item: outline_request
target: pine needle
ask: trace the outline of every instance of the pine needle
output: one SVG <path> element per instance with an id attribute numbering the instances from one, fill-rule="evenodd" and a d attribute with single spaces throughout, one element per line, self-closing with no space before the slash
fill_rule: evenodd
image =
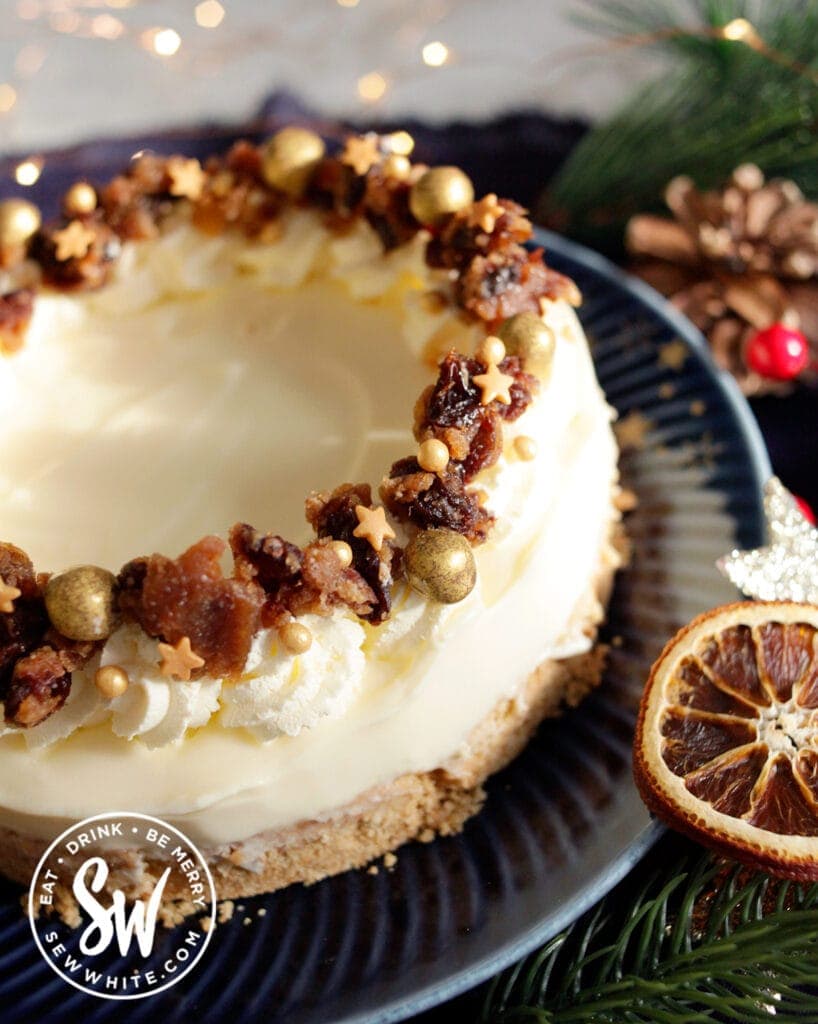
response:
<path id="1" fill-rule="evenodd" d="M 664 65 L 660 76 L 640 89 L 610 120 L 591 129 L 571 154 L 551 186 L 541 215 L 549 222 L 573 235 L 609 248 L 618 246 L 626 218 L 638 211 L 661 209 L 664 186 L 676 174 L 690 174 L 701 188 L 722 185 L 736 166 L 747 161 L 756 163 L 770 176 L 793 178 L 810 198 L 818 195 L 818 85 L 811 77 L 776 62 L 742 42 L 713 37 L 707 33 L 741 17 L 748 19 L 767 46 L 811 72 L 818 72 L 818 4 L 805 0 L 778 0 L 774 3 L 745 0 L 689 0 L 687 12 L 662 0 L 601 0 L 587 5 L 583 21 L 596 32 L 657 51 Z"/>
<path id="2" fill-rule="evenodd" d="M 803 886 L 777 880 L 738 866 L 729 868 L 709 855 L 692 854 L 667 876 L 653 875 L 633 901 L 625 921 L 615 921 L 609 900 L 508 972 L 497 977 L 489 990 L 481 1019 L 484 1024 L 624 1024 L 706 1024 L 740 1020 L 744 1024 L 814 1022 L 818 1005 L 818 885 Z"/>

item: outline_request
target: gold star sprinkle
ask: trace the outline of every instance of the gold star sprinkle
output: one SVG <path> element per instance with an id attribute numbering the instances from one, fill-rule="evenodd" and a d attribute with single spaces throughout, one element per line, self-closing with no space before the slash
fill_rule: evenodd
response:
<path id="1" fill-rule="evenodd" d="M 505 208 L 499 203 L 497 194 L 489 193 L 484 198 L 473 204 L 470 210 L 467 223 L 469 227 L 477 227 L 487 233 L 491 233 L 494 229 L 498 218 L 505 212 Z"/>
<path id="2" fill-rule="evenodd" d="M 160 670 L 162 675 L 169 678 L 175 677 L 183 681 L 189 681 L 191 677 L 191 671 L 201 667 L 205 664 L 204 660 L 192 651 L 190 639 L 184 635 L 175 646 L 159 641 L 158 648 L 161 659 Z"/>
<path id="3" fill-rule="evenodd" d="M 346 139 L 345 146 L 340 158 L 341 162 L 351 167 L 357 175 L 364 175 L 374 165 L 380 162 L 382 158 L 378 143 L 378 137 L 371 133 L 364 136 L 351 136 Z"/>
<path id="4" fill-rule="evenodd" d="M 473 377 L 474 382 L 482 391 L 481 404 L 487 406 L 492 400 L 497 400 L 506 405 L 511 404 L 510 388 L 514 383 L 514 378 L 501 372 L 497 364 L 489 365 L 487 372 Z"/>
<path id="5" fill-rule="evenodd" d="M 194 201 L 200 198 L 203 188 L 206 176 L 198 160 L 179 157 L 174 157 L 168 160 L 167 171 L 171 179 L 170 194 L 174 196 L 186 198 Z"/>
<path id="6" fill-rule="evenodd" d="M 644 447 L 647 433 L 652 427 L 651 421 L 646 418 L 639 410 L 634 410 L 614 424 L 614 432 L 620 447 L 624 449 L 629 448 L 640 449 Z"/>
<path id="7" fill-rule="evenodd" d="M 12 585 L 6 584 L 2 577 L 0 577 L 0 612 L 8 614 L 12 614 L 14 610 L 14 601 L 21 596 L 21 591 Z"/>
<path id="8" fill-rule="evenodd" d="M 53 238 L 56 246 L 55 253 L 56 259 L 61 262 L 74 258 L 81 259 L 87 254 L 96 237 L 96 232 L 78 220 L 73 220 L 64 228 L 54 233 Z"/>
<path id="9" fill-rule="evenodd" d="M 364 538 L 368 541 L 376 552 L 380 552 L 383 546 L 384 539 L 394 539 L 396 534 L 386 520 L 384 507 L 378 507 L 371 509 L 361 505 L 356 505 L 355 511 L 359 524 L 353 532 L 353 536 Z"/>
<path id="10" fill-rule="evenodd" d="M 659 350 L 659 356 L 658 361 L 660 365 L 676 371 L 681 369 L 688 357 L 689 353 L 687 348 L 683 342 L 678 338 L 661 346 Z"/>

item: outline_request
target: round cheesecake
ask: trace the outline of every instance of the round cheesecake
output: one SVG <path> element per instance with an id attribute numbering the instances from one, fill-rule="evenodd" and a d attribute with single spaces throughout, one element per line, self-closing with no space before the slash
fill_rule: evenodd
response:
<path id="1" fill-rule="evenodd" d="M 540 720 L 581 699 L 598 681 L 603 653 L 594 641 L 617 565 L 617 452 L 605 403 L 576 314 L 577 290 L 523 245 L 529 227 L 516 203 L 462 194 L 462 182 L 396 158 L 386 137 L 350 139 L 341 154 L 282 163 L 280 141 L 233 151 L 205 166 L 179 157 L 132 169 L 58 222 L 7 242 L 0 314 L 0 407 L 5 411 L 0 477 L 3 532 L 0 559 L 0 871 L 26 884 L 47 842 L 79 819 L 112 810 L 152 814 L 179 828 L 207 855 L 220 898 L 249 895 L 359 866 L 410 839 L 455 831 L 480 807 L 483 780 L 518 752 Z M 162 868 L 144 851 L 122 847 L 111 883 L 139 894 Z"/>

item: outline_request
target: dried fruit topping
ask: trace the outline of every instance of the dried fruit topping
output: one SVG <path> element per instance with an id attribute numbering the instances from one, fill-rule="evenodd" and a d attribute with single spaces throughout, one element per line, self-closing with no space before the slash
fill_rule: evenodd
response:
<path id="1" fill-rule="evenodd" d="M 39 646 L 50 625 L 46 611 L 40 584 L 35 575 L 32 563 L 24 552 L 10 544 L 0 544 L 0 577 L 4 583 L 21 591 L 20 596 L 15 599 L 12 612 L 0 615 L 0 698 L 3 698 L 10 683 L 15 662 Z"/>
<path id="2" fill-rule="evenodd" d="M 277 231 L 277 221 L 285 201 L 284 196 L 267 186 L 262 175 L 262 158 L 259 148 L 243 140 L 236 143 L 224 157 L 212 156 L 205 165 L 206 175 L 201 193 L 193 209 L 193 224 L 207 234 L 216 234 L 228 227 L 237 227 L 250 237 L 268 240 L 274 238 Z"/>
<path id="3" fill-rule="evenodd" d="M 525 242 L 532 236 L 532 226 L 523 207 L 511 200 L 503 199 L 498 202 L 498 213 L 487 220 L 475 215 L 480 204 L 475 204 L 450 216 L 428 244 L 426 257 L 429 267 L 460 270 L 469 264 L 474 257 Z"/>
<path id="4" fill-rule="evenodd" d="M 22 658 L 15 664 L 11 679 L 4 698 L 5 717 L 7 722 L 25 728 L 30 728 L 39 724 L 64 705 L 71 687 L 71 674 L 65 667 L 58 653 L 48 646 L 43 646 Z"/>
<path id="5" fill-rule="evenodd" d="M 67 290 L 94 290 L 106 285 L 121 250 L 121 243 L 118 236 L 100 215 L 95 214 L 85 218 L 44 226 L 32 242 L 31 255 L 41 264 L 44 283 Z"/>
<path id="6" fill-rule="evenodd" d="M 150 635 L 173 645 L 188 636 L 193 650 L 206 662 L 197 675 L 220 676 L 236 675 L 243 669 L 253 637 L 260 626 L 260 615 L 264 597 L 259 585 L 244 579 L 223 578 L 220 561 L 227 546 L 219 537 L 209 536 L 200 540 L 175 560 L 158 555 L 132 561 L 125 566 L 118 577 L 120 609 L 127 620 L 135 621 Z"/>
<path id="7" fill-rule="evenodd" d="M 387 539 L 378 553 L 365 538 L 355 536 L 354 532 L 360 523 L 354 509 L 359 505 L 372 508 L 371 487 L 367 484 L 343 484 L 331 492 L 315 492 L 307 499 L 306 508 L 307 518 L 314 528 L 319 538 L 344 541 L 349 544 L 353 554 L 352 566 L 361 576 L 373 593 L 374 603 L 370 612 L 364 616 L 371 622 L 379 623 L 388 616 L 391 605 L 391 583 L 397 568 L 395 561 L 398 549 Z"/>
<path id="8" fill-rule="evenodd" d="M 531 311 L 538 312 L 540 298 L 556 299 L 561 298 L 576 302 L 577 288 L 571 280 L 545 266 L 541 249 L 530 251 L 515 243 L 485 254 L 474 256 L 468 264 L 464 264 L 455 285 L 455 296 L 460 306 L 477 318 L 494 325 L 519 312 Z"/>
<path id="9" fill-rule="evenodd" d="M 372 587 L 357 568 L 341 566 L 336 551 L 332 548 L 330 539 L 326 538 L 312 543 L 305 548 L 302 575 L 303 589 L 290 606 L 294 615 L 310 611 L 326 615 L 335 607 L 341 605 L 348 607 L 361 618 L 377 623 L 387 616 L 389 608 L 389 587 L 391 577 L 386 569 L 379 569 L 384 578 L 377 581 L 377 587 Z"/>
<path id="10" fill-rule="evenodd" d="M 300 548 L 277 535 L 263 533 L 246 524 L 238 523 L 231 528 L 229 539 L 236 566 L 235 574 L 238 578 L 249 582 L 255 580 L 269 596 L 274 594 L 285 584 L 294 584 L 299 579 L 303 562 L 303 553 Z"/>
<path id="11" fill-rule="evenodd" d="M 331 211 L 335 216 L 334 224 L 339 227 L 349 223 L 361 211 L 366 191 L 366 176 L 357 175 L 352 167 L 343 163 L 337 157 L 325 157 L 320 162 L 315 171 L 307 194 L 309 199 L 321 208 Z"/>
<path id="12" fill-rule="evenodd" d="M 511 401 L 508 405 L 496 400 L 484 406 L 482 402 L 482 392 L 473 379 L 484 372 L 485 366 L 478 360 L 464 356 L 452 351 L 441 362 L 437 382 L 422 394 L 415 409 L 415 435 L 420 442 L 433 436 L 447 445 L 453 462 L 460 467 L 465 482 L 469 481 L 481 470 L 495 463 L 502 451 L 502 433 L 500 419 L 515 421 L 528 407 L 538 386 L 537 379 L 523 371 L 518 356 L 507 356 L 498 369 L 515 379 L 509 390 Z"/>
<path id="13" fill-rule="evenodd" d="M 65 703 L 71 687 L 71 672 L 84 666 L 100 647 L 100 643 L 72 641 L 58 633 L 50 623 L 44 601 L 44 588 L 47 577 L 35 575 L 32 563 L 24 552 L 9 544 L 0 544 L 0 580 L 20 591 L 20 596 L 15 599 L 10 613 L 0 615 L 0 697 L 3 701 L 6 721 L 24 727 L 36 726 Z"/>
<path id="14" fill-rule="evenodd" d="M 494 520 L 494 516 L 481 506 L 476 496 L 466 491 L 462 470 L 451 462 L 442 475 L 423 471 L 414 457 L 408 457 L 393 464 L 388 477 L 381 485 L 380 494 L 386 506 L 398 520 L 410 522 L 423 529 L 439 527 L 458 532 L 475 544 L 483 542 Z"/>
<path id="15" fill-rule="evenodd" d="M 385 173 L 379 166 L 375 166 L 367 173 L 365 194 L 363 199 L 364 215 L 379 237 L 386 252 L 410 240 L 417 232 L 418 226 L 409 208 L 409 184 Z"/>
<path id="16" fill-rule="evenodd" d="M 33 312 L 34 298 L 34 290 L 27 288 L 22 288 L 0 296 L 0 355 L 13 353 L 21 348 L 24 342 L 26 332 Z"/>
<path id="17" fill-rule="evenodd" d="M 172 182 L 167 170 L 168 158 L 151 154 L 145 154 L 134 160 L 126 172 L 114 178 L 100 191 L 99 199 L 106 221 L 122 239 L 142 239 L 154 237 L 158 234 L 160 222 L 173 211 L 177 200 L 170 193 Z"/>
<path id="18" fill-rule="evenodd" d="M 293 616 L 306 613 L 327 614 L 336 606 L 348 606 L 360 617 L 368 618 L 377 604 L 375 593 L 356 569 L 342 565 L 329 540 L 319 540 L 309 545 L 303 550 L 275 535 L 263 534 L 244 524 L 235 524 L 230 533 L 230 542 L 236 563 L 236 573 L 241 579 L 255 580 L 264 590 L 266 598 L 262 616 L 263 625 L 278 627 Z"/>

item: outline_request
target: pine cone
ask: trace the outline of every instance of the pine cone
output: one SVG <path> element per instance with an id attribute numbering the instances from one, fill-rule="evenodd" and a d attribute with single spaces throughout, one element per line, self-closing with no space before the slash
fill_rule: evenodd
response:
<path id="1" fill-rule="evenodd" d="M 626 248 L 636 259 L 633 271 L 670 299 L 708 337 L 716 362 L 734 374 L 745 394 L 788 391 L 789 386 L 770 381 L 747 369 L 744 349 L 753 333 L 780 321 L 803 332 L 809 341 L 814 361 L 818 353 L 818 205 L 805 200 L 797 184 L 786 180 L 766 180 L 757 166 L 747 163 L 735 169 L 725 189 L 700 193 L 687 175 L 674 178 L 666 187 L 665 200 L 675 219 L 644 214 L 632 217 L 626 228 Z"/>

